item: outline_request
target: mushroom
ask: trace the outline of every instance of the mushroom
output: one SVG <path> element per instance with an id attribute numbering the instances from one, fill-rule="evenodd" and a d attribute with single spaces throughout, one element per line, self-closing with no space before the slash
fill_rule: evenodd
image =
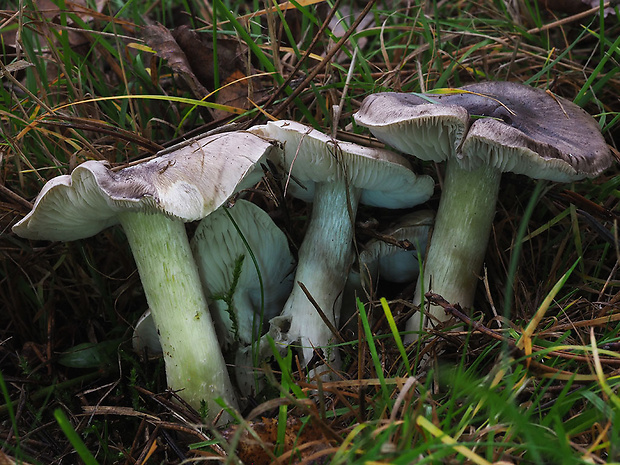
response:
<path id="1" fill-rule="evenodd" d="M 393 225 L 381 233 L 381 235 L 394 241 L 406 241 L 412 244 L 410 248 L 403 247 L 379 238 L 372 239 L 365 244 L 364 249 L 359 256 L 359 272 L 367 277 L 362 280 L 367 285 L 377 280 L 377 278 L 396 283 L 409 282 L 418 277 L 419 271 L 418 254 L 425 255 L 429 234 L 434 221 L 434 212 L 430 210 L 421 210 L 404 215 Z"/>
<path id="2" fill-rule="evenodd" d="M 358 203 L 391 208 L 406 208 L 425 202 L 433 192 L 434 182 L 429 176 L 416 176 L 405 158 L 389 151 L 370 148 L 336 140 L 318 131 L 299 123 L 283 120 L 252 128 L 252 132 L 284 143 L 281 164 L 290 177 L 300 183 L 301 187 L 292 182 L 287 185 L 293 195 L 313 202 L 312 213 L 299 253 L 294 288 L 285 305 L 281 316 L 271 322 L 282 327 L 289 344 L 301 343 L 301 363 L 305 366 L 313 355 L 314 347 L 326 349 L 333 334 L 299 284 L 304 285 L 311 297 L 333 326 L 338 326 L 343 290 L 348 272 L 353 260 L 353 226 Z M 325 359 L 338 363 L 336 351 L 332 351 Z"/>
<path id="3" fill-rule="evenodd" d="M 289 249 L 286 237 L 266 212 L 251 202 L 239 198 L 231 208 L 222 207 L 201 221 L 191 241 L 191 245 L 207 296 L 221 345 L 228 348 L 236 342 L 242 346 L 247 346 L 260 337 L 266 328 L 268 321 L 280 313 L 293 285 L 294 259 Z"/>
<path id="4" fill-rule="evenodd" d="M 424 160 L 447 161 L 441 198 L 430 247 L 422 276 L 418 280 L 416 302 L 421 303 L 423 290 L 431 289 L 452 303 L 466 308 L 471 307 L 489 236 L 502 172 L 509 171 L 539 179 L 568 182 L 596 176 L 611 164 L 611 155 L 596 121 L 582 109 L 571 102 L 538 89 L 519 84 L 506 82 L 488 82 L 465 86 L 448 93 L 423 96 L 393 93 L 381 93 L 367 96 L 355 118 L 358 124 L 368 127 L 378 139 L 408 154 Z M 423 326 L 419 312 L 408 322 L 407 330 L 417 332 Z M 430 315 L 439 320 L 446 320 L 442 308 L 430 307 Z"/>
<path id="5" fill-rule="evenodd" d="M 206 401 L 209 416 L 213 418 L 219 409 L 215 399 L 221 397 L 228 405 L 235 406 L 235 398 L 218 342 L 183 222 L 201 219 L 219 207 L 236 191 L 257 179 L 252 169 L 272 151 L 273 144 L 249 132 L 232 132 L 200 138 L 174 147 L 152 160 L 113 172 L 101 161 L 88 161 L 75 168 L 71 174 L 52 179 L 43 188 L 29 214 L 12 228 L 15 233 L 23 238 L 71 241 L 91 236 L 112 225 L 120 223 L 126 235 L 139 272 L 146 297 L 156 324 L 164 354 L 168 387 L 177 391 L 192 407 L 199 408 L 202 400 Z"/>
<path id="6" fill-rule="evenodd" d="M 348 276 L 343 301 L 343 318 L 347 321 L 357 312 L 356 297 L 363 298 L 373 292 L 372 286 L 376 287 L 379 280 L 395 283 L 406 283 L 417 279 L 419 272 L 419 256 L 424 258 L 430 233 L 434 220 L 434 212 L 430 210 L 422 210 L 406 214 L 399 218 L 394 224 L 366 243 L 359 254 L 358 263 L 353 266 Z M 404 243 L 409 243 L 409 247 L 405 247 Z"/>
<path id="7" fill-rule="evenodd" d="M 224 350 L 235 354 L 236 386 L 244 396 L 254 392 L 255 378 L 252 368 L 260 358 L 258 345 L 253 350 L 253 345 L 267 328 L 268 321 L 280 313 L 292 288 L 295 263 L 284 234 L 261 208 L 246 200 L 239 199 L 230 207 L 222 206 L 200 222 L 190 243 L 198 268 L 220 344 Z M 137 353 L 152 356 L 162 355 L 154 323 L 149 312 L 142 316 L 136 325 L 133 339 L 134 349 Z M 269 354 L 268 347 L 261 347 L 262 355 Z"/>

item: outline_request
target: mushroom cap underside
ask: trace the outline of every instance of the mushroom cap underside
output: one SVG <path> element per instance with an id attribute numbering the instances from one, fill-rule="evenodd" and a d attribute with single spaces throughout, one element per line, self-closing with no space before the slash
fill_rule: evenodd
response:
<path id="1" fill-rule="evenodd" d="M 390 92 L 381 92 L 366 96 L 358 112 L 353 115 L 357 124 L 369 128 L 373 135 L 388 145 L 422 160 L 440 162 L 447 160 L 457 149 L 468 128 L 469 122 L 469 114 L 463 106 L 440 104 L 433 94 L 427 98 L 419 95 Z"/>
<path id="2" fill-rule="evenodd" d="M 230 209 L 220 208 L 200 222 L 191 243 L 205 291 L 210 299 L 217 300 L 212 313 L 222 344 L 232 343 L 232 328 L 236 324 L 240 342 L 250 344 L 253 338 L 261 335 L 252 331 L 254 320 L 259 321 L 263 310 L 262 320 L 265 324 L 279 313 L 293 286 L 293 275 L 295 261 L 289 249 L 287 238 L 263 209 L 248 201 L 239 198 Z M 220 298 L 233 291 L 231 308 Z M 237 270 L 237 261 L 242 258 L 241 266 Z M 230 316 L 229 311 L 235 312 Z"/>
<path id="3" fill-rule="evenodd" d="M 418 254 L 424 255 L 426 249 L 430 231 L 434 222 L 434 212 L 430 210 L 422 210 L 403 215 L 396 223 L 381 233 L 382 235 L 398 241 L 409 241 L 414 248 L 410 250 L 406 250 L 398 246 L 380 239 L 372 239 L 366 243 L 359 256 L 360 269 L 376 270 L 381 278 L 393 282 L 404 282 L 411 281 L 416 278 L 419 271 L 418 264 Z"/>
<path id="4" fill-rule="evenodd" d="M 406 158 L 391 151 L 367 147 L 348 142 L 336 140 L 318 130 L 293 121 L 280 120 L 250 129 L 259 134 L 276 140 L 282 143 L 284 148 L 280 155 L 280 162 L 286 175 L 290 175 L 289 189 L 291 194 L 306 201 L 312 201 L 315 183 L 344 182 L 351 186 L 361 190 L 360 202 L 366 205 L 389 208 L 405 208 L 422 203 L 429 199 L 433 192 L 434 182 L 429 176 L 415 174 Z"/>

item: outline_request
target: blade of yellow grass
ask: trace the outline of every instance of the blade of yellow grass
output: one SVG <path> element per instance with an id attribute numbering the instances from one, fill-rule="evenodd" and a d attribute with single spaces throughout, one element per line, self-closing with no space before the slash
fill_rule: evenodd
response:
<path id="1" fill-rule="evenodd" d="M 346 454 L 348 448 L 357 435 L 365 428 L 369 425 L 362 423 L 357 425 L 356 425 L 346 437 L 334 455 L 332 459 L 332 463 L 338 463 L 341 458 Z"/>
<path id="2" fill-rule="evenodd" d="M 538 348 L 538 349 L 535 355 L 540 355 L 549 353 L 553 356 L 557 353 L 563 352 L 562 353 L 566 352 L 570 355 L 575 355 L 571 352 L 581 352 L 588 353 L 592 352 L 592 346 L 572 345 L 558 345 L 547 348 Z M 604 355 L 612 359 L 616 359 L 620 358 L 620 353 L 616 351 L 607 349 L 597 348 L 596 350 L 598 354 Z"/>
<path id="3" fill-rule="evenodd" d="M 408 376 L 412 376 L 411 367 L 399 332 L 394 319 L 390 308 L 386 299 L 381 297 L 380 301 L 385 315 L 396 344 L 406 368 Z"/>
<path id="4" fill-rule="evenodd" d="M 64 104 L 50 111 L 52 114 L 65 108 L 93 102 L 136 99 L 145 100 L 159 100 L 172 101 L 176 102 L 222 110 L 234 114 L 244 114 L 247 110 L 231 106 L 187 98 L 158 95 L 123 95 L 121 96 L 116 96 L 100 97 L 82 100 Z M 38 122 L 50 113 L 44 113 L 21 130 L 14 139 L 17 140 L 21 139 L 31 130 L 38 126 Z"/>
<path id="5" fill-rule="evenodd" d="M 254 107 L 256 109 L 261 113 L 267 118 L 272 121 L 276 121 L 279 119 L 264 110 L 264 108 L 255 103 L 252 99 L 248 99 L 250 102 Z"/>
<path id="6" fill-rule="evenodd" d="M 426 430 L 435 437 L 440 439 L 442 443 L 452 446 L 454 450 L 463 455 L 473 462 L 479 465 L 491 465 L 491 463 L 466 447 L 458 444 L 456 440 L 450 436 L 446 434 L 440 429 L 430 422 L 429 420 L 422 416 L 418 416 L 416 419 L 416 424 Z"/>
<path id="7" fill-rule="evenodd" d="M 522 240 L 522 244 L 545 232 L 552 226 L 556 224 L 564 218 L 569 215 L 570 211 L 568 208 L 559 214 L 555 217 L 526 236 Z"/>
<path id="8" fill-rule="evenodd" d="M 454 88 L 439 88 L 426 92 L 429 94 L 437 94 L 441 95 L 450 94 L 470 94 L 474 95 L 492 100 L 507 110 L 510 114 L 515 115 L 515 112 L 506 105 L 499 100 L 487 95 L 472 91 L 464 89 Z"/>
<path id="9" fill-rule="evenodd" d="M 579 258 L 566 273 L 558 281 L 544 300 L 517 342 L 516 347 L 523 350 L 527 356 L 531 355 L 531 347 L 532 345 L 531 338 L 539 324 L 542 320 L 557 294 L 564 285 L 566 281 L 580 260 Z"/>
<path id="10" fill-rule="evenodd" d="M 594 330 L 595 329 L 591 328 L 590 333 L 590 338 L 595 371 L 598 381 L 603 391 L 609 398 L 614 407 L 617 411 L 620 410 L 620 397 L 617 396 L 607 382 L 607 380 L 603 371 L 599 355 L 599 350 L 597 346 L 596 339 L 594 334 Z"/>
<path id="11" fill-rule="evenodd" d="M 577 374 L 570 372 L 557 372 L 555 373 L 545 373 L 539 376 L 542 378 L 551 378 L 555 380 L 568 381 L 568 380 L 577 381 L 587 382 L 592 381 L 596 381 L 597 379 L 596 375 L 592 374 L 589 375 L 585 374 Z"/>
<path id="12" fill-rule="evenodd" d="M 156 54 L 158 53 L 155 50 L 148 46 L 144 44 L 133 42 L 127 43 L 127 47 L 130 48 L 141 51 Z"/>
<path id="13" fill-rule="evenodd" d="M 200 100 L 180 97 L 157 95 L 128 95 L 118 96 L 100 97 L 73 102 L 62 105 L 52 111 L 58 111 L 68 107 L 91 102 L 114 100 L 133 99 L 145 99 L 175 101 L 175 102 L 191 104 L 195 106 L 200 106 L 227 111 L 234 114 L 242 114 L 247 111 L 241 108 L 204 101 L 219 91 L 229 86 L 251 79 L 276 74 L 273 72 L 260 72 L 234 80 L 216 89 L 209 93 Z"/>
<path id="14" fill-rule="evenodd" d="M 476 406 L 472 408 L 471 407 L 464 413 L 463 417 L 467 416 L 471 418 L 475 417 L 479 410 L 484 406 L 487 401 L 487 396 L 485 396 L 479 400 Z M 501 381 L 504 377 L 506 373 L 505 368 L 500 368 L 494 376 L 491 382 L 490 387 L 492 389 L 496 387 Z M 456 437 L 459 438 L 465 431 L 469 426 L 467 422 L 463 422 L 463 427 L 457 432 Z"/>
<path id="15" fill-rule="evenodd" d="M 195 107 L 199 106 L 226 111 L 230 113 L 239 115 L 249 111 L 245 109 L 206 101 L 210 96 L 224 88 L 229 86 L 256 77 L 258 77 L 275 74 L 272 72 L 262 72 L 240 78 L 232 81 L 208 94 L 200 100 L 188 98 L 159 95 L 128 95 L 99 97 L 72 102 L 62 105 L 50 110 L 51 114 L 57 112 L 63 109 L 83 104 L 102 101 L 108 101 L 138 99 L 149 100 L 162 100 L 171 101 L 193 105 Z M 21 139 L 32 129 L 37 126 L 39 121 L 50 113 L 45 112 L 21 130 L 19 134 L 15 137 L 15 141 Z"/>
<path id="16" fill-rule="evenodd" d="M 607 380 L 603 371 L 599 355 L 599 351 L 594 333 L 594 328 L 590 328 L 590 338 L 595 371 L 597 380 L 602 390 L 606 395 L 611 403 L 614 410 L 617 416 L 620 409 L 620 397 L 617 396 L 607 382 Z M 612 424 L 612 417 L 588 449 L 588 453 L 591 454 L 603 447 L 609 447 L 609 443 L 600 444 L 607 438 L 607 432 Z"/>
<path id="17" fill-rule="evenodd" d="M 295 50 L 291 47 L 283 46 L 279 46 L 278 49 L 282 52 L 294 54 Z M 308 57 L 313 59 L 316 61 L 321 62 L 323 59 L 323 57 L 317 54 L 313 53 L 308 53 Z M 266 45 L 260 45 L 259 47 L 266 50 L 270 50 L 270 46 Z M 300 50 L 301 53 L 304 50 Z"/>
<path id="18" fill-rule="evenodd" d="M 157 439 L 155 439 L 151 445 L 145 457 L 143 462 L 146 463 L 147 463 L 150 457 L 155 453 L 158 448 L 158 446 Z"/>
<path id="19" fill-rule="evenodd" d="M 242 77 L 238 79 L 232 81 L 226 84 L 211 92 L 201 99 L 201 102 L 203 102 L 210 97 L 219 91 L 227 87 L 243 81 L 251 79 L 255 77 L 259 77 L 276 74 L 274 72 L 263 72 L 259 73 L 256 73 L 252 75 Z M 188 111 L 179 124 L 178 129 L 182 127 L 182 126 L 185 121 L 196 107 L 199 106 L 197 102 L 191 110 L 192 111 Z M 235 113 L 240 114 L 245 112 L 248 110 L 244 110 L 240 113 Z M 254 103 L 248 98 L 248 99 L 253 105 Z M 235 107 L 229 107 L 232 108 L 237 108 Z"/>

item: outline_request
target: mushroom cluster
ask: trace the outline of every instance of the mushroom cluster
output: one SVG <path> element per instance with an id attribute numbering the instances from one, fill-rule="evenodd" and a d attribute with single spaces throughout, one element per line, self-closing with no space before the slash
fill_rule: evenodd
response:
<path id="1" fill-rule="evenodd" d="M 375 149 L 341 141 L 294 121 L 277 121 L 239 131 L 197 138 L 159 154 L 152 160 L 116 171 L 99 161 L 86 161 L 68 174 L 49 180 L 37 198 L 32 211 L 12 228 L 23 238 L 68 241 L 89 237 L 117 223 L 122 226 L 135 259 L 151 314 L 143 319 L 136 331 L 135 346 L 148 346 L 163 353 L 169 387 L 197 409 L 205 400 L 212 419 L 218 410 L 217 397 L 234 409 L 237 401 L 221 350 L 236 350 L 236 364 L 257 363 L 256 353 L 265 356 L 268 345 L 259 339 L 268 329 L 284 349 L 297 344 L 302 367 L 316 356 L 332 370 L 339 368 L 338 351 L 333 349 L 334 333 L 339 326 L 343 295 L 360 295 L 378 280 L 417 281 L 416 301 L 421 304 L 423 292 L 430 289 L 462 307 L 472 307 L 474 292 L 487 246 L 502 172 L 509 171 L 539 179 L 567 182 L 598 175 L 611 164 L 611 154 L 594 119 L 573 103 L 518 83 L 489 83 L 473 84 L 447 93 L 422 95 L 382 93 L 367 96 L 354 119 L 386 144 L 421 160 L 447 161 L 438 214 L 427 211 L 412 212 L 412 208 L 429 200 L 436 185 L 431 177 L 414 173 L 407 158 L 389 150 Z M 267 159 L 285 173 L 286 192 L 312 204 L 312 212 L 298 255 L 297 270 L 285 237 L 265 211 L 240 198 L 230 207 L 224 206 L 230 197 L 255 184 L 263 174 L 258 165 Z M 356 258 L 354 243 L 356 213 L 359 205 L 404 210 L 401 221 L 384 235 L 412 244 L 413 252 L 372 240 Z M 426 324 L 417 313 L 406 327 L 412 336 Z M 184 223 L 202 220 L 190 244 Z M 237 380 L 252 385 L 251 372 L 237 369 Z M 430 317 L 443 320 L 443 311 L 430 307 Z M 419 257 L 425 257 L 423 270 L 419 270 Z"/>
<path id="2" fill-rule="evenodd" d="M 423 203 L 432 195 L 434 183 L 431 177 L 416 175 L 405 158 L 390 151 L 370 148 L 347 142 L 338 141 L 321 132 L 296 122 L 282 120 L 255 127 L 251 131 L 264 137 L 271 138 L 285 144 L 277 162 L 291 178 L 290 189 L 292 195 L 313 203 L 311 218 L 299 251 L 294 289 L 285 304 L 281 316 L 273 323 L 286 328 L 281 331 L 286 334 L 284 341 L 289 344 L 301 343 L 301 363 L 306 366 L 317 348 L 325 350 L 334 341 L 330 326 L 338 327 L 343 293 L 347 276 L 354 259 L 353 242 L 355 217 L 359 203 L 392 209 L 407 208 Z M 333 368 L 339 369 L 337 350 L 324 355 L 324 360 L 334 364 Z M 329 323 L 324 322 L 316 306 L 322 311 Z"/>
<path id="3" fill-rule="evenodd" d="M 439 162 L 446 161 L 445 178 L 430 247 L 414 301 L 420 305 L 424 292 L 431 289 L 452 303 L 471 308 L 491 229 L 502 172 L 511 172 L 537 179 L 566 182 L 597 176 L 611 164 L 611 155 L 595 119 L 574 103 L 541 90 L 510 82 L 486 82 L 466 86 L 447 93 L 422 96 L 396 93 L 379 93 L 368 96 L 354 117 L 358 124 L 369 128 L 376 137 L 387 144 L 417 158 Z M 406 327 L 413 334 L 427 325 L 417 312 Z M 445 320 L 445 314 L 440 307 L 430 307 L 429 315 L 434 319 Z"/>

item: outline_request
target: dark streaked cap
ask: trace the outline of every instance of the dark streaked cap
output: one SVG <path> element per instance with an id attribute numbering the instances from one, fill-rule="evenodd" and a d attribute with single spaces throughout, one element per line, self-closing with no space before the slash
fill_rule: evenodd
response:
<path id="1" fill-rule="evenodd" d="M 485 82 L 469 85 L 441 94 L 418 95 L 391 93 L 375 94 L 366 98 L 355 118 L 358 123 L 369 128 L 374 135 L 384 142 L 420 159 L 440 161 L 455 155 L 465 169 L 474 169 L 484 163 L 503 171 L 509 171 L 541 179 L 568 181 L 597 176 L 611 164 L 612 158 L 596 120 L 576 104 L 536 88 L 512 82 Z M 436 148 L 429 147 L 433 138 L 437 139 Z M 451 143 L 455 148 L 449 154 L 446 149 Z"/>
<path id="2" fill-rule="evenodd" d="M 466 107 L 472 117 L 483 117 L 473 122 L 460 150 L 461 165 L 471 170 L 482 164 L 490 164 L 504 172 L 509 171 L 534 178 L 565 182 L 599 175 L 604 170 L 609 167 L 612 161 L 611 153 L 602 135 L 597 121 L 580 107 L 572 102 L 539 89 L 511 82 L 489 82 L 464 86 L 465 94 L 448 96 L 445 101 L 453 103 L 467 99 Z"/>

